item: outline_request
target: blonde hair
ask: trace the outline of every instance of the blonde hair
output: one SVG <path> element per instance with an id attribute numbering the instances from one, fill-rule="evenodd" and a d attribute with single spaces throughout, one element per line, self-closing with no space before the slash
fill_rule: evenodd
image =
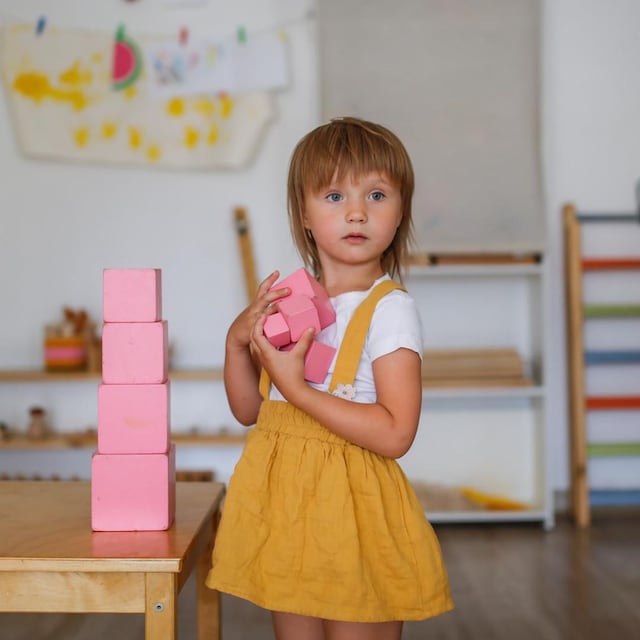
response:
<path id="1" fill-rule="evenodd" d="M 404 146 L 397 136 L 383 126 L 353 117 L 335 118 L 316 128 L 302 138 L 294 149 L 290 162 L 288 180 L 288 212 L 290 226 L 298 252 L 304 263 L 318 278 L 322 274 L 316 242 L 304 226 L 304 197 L 306 191 L 316 192 L 330 184 L 335 177 L 340 180 L 349 175 L 357 178 L 369 172 L 378 172 L 384 175 L 400 189 L 402 213 L 401 221 L 392 242 L 381 257 L 381 268 L 392 277 L 402 280 L 402 273 L 409 246 L 413 239 L 412 214 L 411 206 L 415 180 L 411 161 Z"/>

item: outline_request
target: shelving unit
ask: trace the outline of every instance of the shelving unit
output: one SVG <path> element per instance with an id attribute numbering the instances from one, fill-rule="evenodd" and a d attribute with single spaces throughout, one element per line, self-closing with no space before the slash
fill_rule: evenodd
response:
<path id="1" fill-rule="evenodd" d="M 422 423 L 412 453 L 401 461 L 409 478 L 454 487 L 478 482 L 480 489 L 526 503 L 528 507 L 520 510 L 433 510 L 427 513 L 433 523 L 511 522 L 540 522 L 546 530 L 554 526 L 554 512 L 548 470 L 548 453 L 545 357 L 545 334 L 546 264 L 542 256 L 536 264 L 518 263 L 411 266 L 407 285 L 419 304 L 425 327 L 425 341 L 435 347 L 510 346 L 521 352 L 533 384 L 520 386 L 428 387 L 424 390 Z M 466 300 L 456 294 L 456 287 L 466 287 L 467 293 L 471 284 L 478 293 L 477 304 L 490 307 L 493 292 L 502 292 L 500 299 L 508 300 L 514 316 L 500 319 L 509 330 L 504 332 L 506 343 L 497 343 L 500 327 L 486 336 L 477 314 L 464 307 Z M 456 325 L 447 335 L 430 335 L 438 324 Z M 453 321 L 435 322 L 445 312 L 450 313 Z M 435 478 L 428 474 L 431 466 L 442 475 Z M 465 465 L 469 468 L 470 480 L 465 475 Z M 460 461 L 460 451 L 466 459 Z M 461 323 L 460 316 L 469 321 Z M 458 469 L 447 469 L 458 464 Z"/>
<path id="2" fill-rule="evenodd" d="M 572 514 L 577 525 L 583 527 L 590 525 L 592 505 L 640 505 L 640 489 L 606 490 L 589 490 L 588 462 L 596 458 L 623 458 L 640 456 L 640 442 L 590 442 L 587 430 L 587 413 L 597 411 L 631 411 L 640 409 L 640 384 L 638 394 L 592 395 L 586 393 L 585 372 L 586 367 L 614 365 L 631 365 L 640 363 L 640 350 L 632 349 L 594 350 L 585 347 L 584 325 L 587 320 L 599 320 L 624 322 L 630 319 L 640 319 L 640 303 L 611 304 L 584 304 L 583 282 L 591 273 L 600 272 L 613 276 L 619 272 L 640 271 L 640 256 L 584 257 L 582 247 L 582 225 L 596 223 L 613 223 L 620 225 L 639 224 L 639 214 L 579 214 L 573 204 L 566 204 L 563 209 L 565 242 L 565 264 L 567 291 L 567 321 L 570 401 L 571 477 Z"/>
<path id="3" fill-rule="evenodd" d="M 553 508 L 547 470 L 546 397 L 544 366 L 544 301 L 546 265 L 542 262 L 538 264 L 479 265 L 412 267 L 407 282 L 410 290 L 416 288 L 415 297 L 426 305 L 425 326 L 430 326 L 429 311 L 434 309 L 441 325 L 450 324 L 440 316 L 449 305 L 448 301 L 438 309 L 438 298 L 452 288 L 473 286 L 481 291 L 486 288 L 503 293 L 504 299 L 511 299 L 515 316 L 504 321 L 511 326 L 522 324 L 518 309 L 524 305 L 525 327 L 516 327 L 507 343 L 522 352 L 532 384 L 524 386 L 457 387 L 426 386 L 423 395 L 423 420 L 417 440 L 424 434 L 424 446 L 428 451 L 436 450 L 445 467 L 455 466 L 459 456 L 447 446 L 458 447 L 461 443 L 481 441 L 471 471 L 479 478 L 472 477 L 466 484 L 527 502 L 529 508 L 521 510 L 432 510 L 427 515 L 432 522 L 470 523 L 475 522 L 539 522 L 547 529 L 553 527 Z M 51 373 L 40 371 L 0 371 L 0 383 L 98 383 L 100 374 L 78 373 Z M 240 436 L 233 435 L 222 437 L 202 434 L 183 440 L 176 434 L 177 445 L 222 447 L 241 444 Z M 218 369 L 171 372 L 170 379 L 186 384 L 199 381 L 222 381 L 222 371 Z M 7 446 L 13 447 L 48 447 L 60 450 L 78 448 L 77 434 L 65 434 L 59 438 L 36 444 L 23 439 Z M 470 320 L 463 322 L 458 337 L 467 341 L 465 346 L 497 346 L 491 337 L 476 335 L 479 326 Z M 416 442 L 412 450 L 412 460 L 400 460 L 410 479 L 420 480 L 420 472 L 431 465 L 424 461 L 420 443 Z M 457 346 L 455 340 L 443 341 L 427 332 L 435 341 L 433 347 Z M 445 473 L 434 481 L 454 485 L 459 478 L 449 478 Z M 90 438 L 82 441 L 80 446 L 90 448 L 94 446 Z M 437 442 L 443 434 L 448 441 L 443 443 Z M 501 446 L 500 456 L 494 455 Z M 452 430 L 460 437 L 453 438 Z M 457 297 L 457 304 L 465 303 Z"/>

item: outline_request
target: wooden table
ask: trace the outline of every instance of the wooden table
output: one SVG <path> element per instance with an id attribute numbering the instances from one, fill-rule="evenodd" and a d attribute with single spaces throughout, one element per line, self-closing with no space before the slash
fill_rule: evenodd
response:
<path id="1" fill-rule="evenodd" d="M 224 491 L 223 484 L 206 482 L 177 482 L 175 523 L 168 531 L 136 532 L 91 532 L 90 482 L 2 481 L 0 485 L 0 612 L 24 612 L 145 613 L 145 640 L 170 640 L 177 637 L 177 610 L 178 594 L 195 567 L 197 584 L 197 618 L 198 640 L 220 640 L 219 594 L 204 585 Z"/>

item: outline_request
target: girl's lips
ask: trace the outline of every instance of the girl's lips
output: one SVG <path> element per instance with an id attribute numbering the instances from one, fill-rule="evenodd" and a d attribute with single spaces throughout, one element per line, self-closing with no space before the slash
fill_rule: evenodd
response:
<path id="1" fill-rule="evenodd" d="M 356 233 L 350 233 L 352 234 L 348 234 L 343 238 L 348 242 L 354 244 L 359 244 L 363 242 L 367 239 L 365 235 Z"/>

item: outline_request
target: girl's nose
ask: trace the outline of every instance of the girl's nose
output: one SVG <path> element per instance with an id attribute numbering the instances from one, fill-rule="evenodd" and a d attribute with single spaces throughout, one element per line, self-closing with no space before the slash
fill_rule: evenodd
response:
<path id="1" fill-rule="evenodd" d="M 367 220 L 366 212 L 365 208 L 361 202 L 357 201 L 350 204 L 347 213 L 347 220 L 350 222 L 363 222 Z"/>

